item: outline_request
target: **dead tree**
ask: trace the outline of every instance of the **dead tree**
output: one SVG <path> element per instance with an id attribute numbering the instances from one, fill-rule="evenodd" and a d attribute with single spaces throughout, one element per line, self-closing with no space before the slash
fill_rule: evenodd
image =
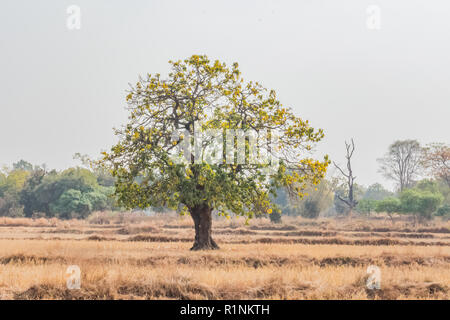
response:
<path id="1" fill-rule="evenodd" d="M 355 149 L 355 145 L 353 139 L 351 139 L 351 145 L 345 141 L 346 149 L 347 171 L 342 170 L 334 161 L 333 164 L 347 180 L 348 191 L 346 199 L 340 195 L 337 195 L 338 199 L 344 203 L 349 209 L 349 216 L 351 217 L 353 209 L 357 206 L 358 202 L 354 197 L 354 182 L 356 178 L 353 174 L 351 163 L 351 159 L 353 155 Z"/>

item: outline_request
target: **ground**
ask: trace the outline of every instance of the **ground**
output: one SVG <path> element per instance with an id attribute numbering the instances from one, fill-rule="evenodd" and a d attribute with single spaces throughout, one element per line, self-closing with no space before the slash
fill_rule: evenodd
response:
<path id="1" fill-rule="evenodd" d="M 417 226 L 404 219 L 392 223 L 383 217 L 367 219 L 357 218 L 336 220 L 324 218 L 316 220 L 284 217 L 282 224 L 273 224 L 267 219 L 254 219 L 246 226 L 243 219 L 217 220 L 213 221 L 213 236 L 221 250 L 190 252 L 194 236 L 193 224 L 190 217 L 144 217 L 98 213 L 88 221 L 47 219 L 22 219 L 0 218 L 0 299 L 450 299 L 450 222 L 436 221 Z M 81 271 L 81 289 L 68 290 L 66 269 L 71 265 L 78 265 Z M 379 267 L 381 274 L 381 289 L 368 289 L 366 283 L 368 275 L 367 269 L 371 264 Z"/>

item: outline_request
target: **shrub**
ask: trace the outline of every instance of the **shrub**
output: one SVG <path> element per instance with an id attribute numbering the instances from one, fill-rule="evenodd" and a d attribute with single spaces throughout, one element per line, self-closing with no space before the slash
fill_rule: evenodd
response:
<path id="1" fill-rule="evenodd" d="M 390 197 L 383 200 L 377 202 L 376 205 L 375 210 L 378 212 L 385 212 L 389 214 L 397 213 L 397 212 L 401 211 L 401 202 L 398 198 Z"/>
<path id="2" fill-rule="evenodd" d="M 281 223 L 281 211 L 278 209 L 274 209 L 272 213 L 269 214 L 269 217 L 272 223 Z"/>
<path id="3" fill-rule="evenodd" d="M 393 214 L 401 211 L 401 201 L 398 199 L 393 197 L 389 197 L 385 199 L 377 202 L 375 210 L 378 212 L 383 212 L 387 213 L 393 223 Z"/>
<path id="4" fill-rule="evenodd" d="M 369 215 L 374 211 L 376 211 L 376 206 L 377 208 L 378 201 L 371 199 L 362 199 L 364 200 L 360 200 L 356 208 L 356 210 L 360 213 Z"/>
<path id="5" fill-rule="evenodd" d="M 421 220 L 427 219 L 431 219 L 433 211 L 435 212 L 443 200 L 443 196 L 441 194 L 433 193 L 429 191 L 421 191 L 409 189 L 402 192 L 400 196 L 401 204 L 401 208 L 403 212 L 413 214 Z"/>
<path id="6" fill-rule="evenodd" d="M 444 205 L 443 205 L 437 209 L 436 214 L 438 216 L 450 216 L 450 205 L 446 204 Z"/>

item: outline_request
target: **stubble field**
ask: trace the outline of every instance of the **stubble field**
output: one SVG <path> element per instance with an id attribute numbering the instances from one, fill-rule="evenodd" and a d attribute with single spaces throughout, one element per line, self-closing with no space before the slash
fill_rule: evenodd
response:
<path id="1" fill-rule="evenodd" d="M 20 219 L 0 218 L 0 299 L 450 299 L 450 222 L 435 221 L 425 225 L 415 226 L 407 220 L 398 220 L 393 224 L 383 217 L 368 219 L 325 219 L 311 220 L 285 217 L 282 224 L 273 224 L 267 219 L 254 219 L 247 226 L 242 219 L 218 220 L 213 222 L 213 236 L 222 249 L 215 251 L 190 252 L 195 232 L 190 217 L 168 217 L 116 216 L 100 213 L 88 221 L 45 219 Z M 378 266 L 381 274 L 381 289 L 367 289 L 366 282 L 368 277 L 367 268 L 372 265 Z M 67 268 L 72 265 L 79 266 L 81 273 L 80 290 L 67 288 Z"/>

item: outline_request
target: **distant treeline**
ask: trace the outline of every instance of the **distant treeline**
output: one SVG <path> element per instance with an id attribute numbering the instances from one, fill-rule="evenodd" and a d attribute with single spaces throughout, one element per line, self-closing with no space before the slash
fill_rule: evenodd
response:
<path id="1" fill-rule="evenodd" d="M 274 200 L 280 208 L 281 213 L 291 215 L 300 215 L 311 218 L 318 217 L 320 213 L 331 216 L 338 215 L 350 215 L 354 213 L 368 215 L 374 212 L 386 212 L 393 220 L 394 214 L 411 214 L 415 220 L 420 222 L 430 219 L 434 216 L 441 216 L 450 219 L 450 146 L 443 143 L 432 143 L 424 147 L 416 140 L 398 140 L 390 145 L 386 154 L 382 158 L 377 159 L 380 164 L 379 171 L 388 179 L 395 182 L 398 190 L 394 193 L 385 189 L 381 184 L 376 183 L 366 188 L 355 183 L 353 173 L 351 169 L 351 157 L 355 148 L 353 140 L 351 144 L 346 143 L 347 153 L 347 172 L 336 165 L 340 175 L 329 180 L 323 180 L 319 186 L 306 191 L 308 196 L 301 199 L 288 197 L 289 190 L 281 189 Z M 274 215 L 272 219 L 279 219 L 279 215 Z"/>
<path id="2" fill-rule="evenodd" d="M 0 174 L 0 215 L 14 217 L 56 217 L 64 219 L 71 218 L 84 218 L 94 211 L 113 210 L 118 209 L 112 196 L 114 192 L 114 178 L 106 172 L 101 170 L 91 170 L 77 167 L 58 172 L 54 170 L 47 171 L 45 166 L 34 166 L 25 161 L 21 160 L 10 169 L 5 167 Z"/>
<path id="3" fill-rule="evenodd" d="M 298 215 L 312 219 L 321 216 L 345 216 L 355 214 L 368 216 L 376 212 L 383 212 L 393 219 L 396 214 L 408 214 L 420 222 L 439 216 L 450 219 L 450 190 L 448 162 L 450 157 L 450 148 L 442 144 L 436 144 L 426 148 L 420 147 L 416 141 L 408 140 L 393 143 L 386 157 L 381 160 L 382 165 L 381 169 L 387 177 L 397 182 L 398 186 L 397 192 L 391 192 L 378 183 L 365 187 L 356 183 L 352 187 L 357 206 L 350 209 L 342 200 L 348 193 L 348 184 L 340 177 L 325 179 L 318 185 L 308 187 L 303 198 L 291 197 L 288 188 L 279 188 L 276 195 L 271 198 L 277 209 L 268 215 L 264 213 L 259 216 L 269 216 L 273 222 L 279 222 L 282 215 Z M 3 168 L 0 172 L 0 216 L 19 217 L 56 217 L 64 219 L 77 218 L 85 218 L 95 211 L 114 211 L 121 210 L 115 200 L 115 179 L 107 170 L 97 167 L 90 169 L 79 167 L 72 168 L 59 172 L 55 170 L 47 170 L 45 165 L 35 166 L 21 159 L 10 168 Z M 410 175 L 408 180 L 401 180 L 401 176 L 396 177 L 395 166 L 386 166 L 389 162 L 400 163 L 396 159 L 405 146 L 417 153 L 414 176 Z M 90 167 L 88 157 L 79 155 L 75 156 L 82 161 L 84 167 Z M 423 176 L 429 176 L 425 179 L 415 179 L 421 172 Z M 152 209 L 163 212 L 164 208 Z M 407 163 L 411 167 L 411 160 Z"/>
<path id="4" fill-rule="evenodd" d="M 366 188 L 355 183 L 354 187 L 355 197 L 358 203 L 352 214 L 369 216 L 374 213 L 386 213 L 393 219 L 395 214 L 407 214 L 411 215 L 419 221 L 430 219 L 434 216 L 439 216 L 450 218 L 450 189 L 445 182 L 437 179 L 424 179 L 415 183 L 409 187 L 395 193 L 388 190 L 378 183 L 373 184 Z M 308 218 L 316 218 L 320 215 L 327 216 L 347 216 L 351 213 L 346 205 L 339 199 L 338 195 L 344 196 L 347 192 L 347 188 L 345 183 L 339 183 L 339 180 L 324 180 L 317 186 L 306 191 L 308 195 L 301 199 L 290 198 L 287 189 L 278 189 L 277 196 L 272 200 L 279 206 L 282 215 L 299 215 Z M 272 219 L 276 219 L 277 215 L 273 215 Z"/>

